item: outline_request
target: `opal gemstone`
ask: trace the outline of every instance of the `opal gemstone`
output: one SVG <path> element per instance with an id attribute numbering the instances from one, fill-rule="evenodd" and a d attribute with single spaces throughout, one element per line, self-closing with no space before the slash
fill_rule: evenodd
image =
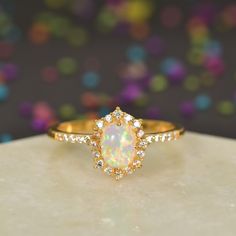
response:
<path id="1" fill-rule="evenodd" d="M 103 132 L 103 134 L 101 138 L 101 152 L 105 162 L 111 167 L 116 168 L 124 168 L 128 166 L 133 160 L 135 156 L 136 135 L 132 128 L 127 124 L 123 124 L 119 126 L 116 124 L 112 123 L 104 127 Z"/>

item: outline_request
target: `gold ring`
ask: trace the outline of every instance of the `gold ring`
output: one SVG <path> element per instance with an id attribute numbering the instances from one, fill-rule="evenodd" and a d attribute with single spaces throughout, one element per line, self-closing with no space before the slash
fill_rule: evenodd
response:
<path id="1" fill-rule="evenodd" d="M 48 135 L 54 139 L 59 141 L 73 143 L 83 143 L 87 144 L 91 147 L 94 158 L 94 167 L 101 169 L 107 174 L 113 177 L 117 180 L 128 174 L 133 173 L 136 169 L 141 167 L 144 159 L 146 147 L 153 142 L 164 142 L 178 139 L 182 135 L 184 134 L 184 128 L 179 125 L 164 121 L 140 119 L 136 119 L 132 116 L 124 112 L 118 107 L 113 112 L 98 120 L 78 120 L 60 123 L 52 127 L 48 131 Z"/>

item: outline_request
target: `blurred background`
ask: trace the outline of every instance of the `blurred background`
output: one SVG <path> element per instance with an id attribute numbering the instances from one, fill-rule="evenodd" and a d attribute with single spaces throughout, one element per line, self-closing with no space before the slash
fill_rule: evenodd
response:
<path id="1" fill-rule="evenodd" d="M 49 126 L 55 122 L 65 120 L 94 118 L 103 116 L 113 110 L 116 105 L 135 116 L 142 118 L 164 119 L 183 123 L 189 130 L 232 138 L 236 138 L 236 1 L 201 1 L 187 0 L 183 1 L 159 0 L 108 0 L 104 1 L 86 0 L 43 0 L 39 1 L 25 0 L 0 0 L 0 143 L 45 132 Z"/>

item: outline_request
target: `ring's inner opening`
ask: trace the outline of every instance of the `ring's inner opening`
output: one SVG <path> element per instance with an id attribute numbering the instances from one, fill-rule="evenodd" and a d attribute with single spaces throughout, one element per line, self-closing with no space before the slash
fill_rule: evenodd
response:
<path id="1" fill-rule="evenodd" d="M 71 133 L 84 134 L 89 134 L 93 133 L 94 121 L 92 120 L 75 120 L 77 121 L 64 122 L 58 125 L 57 130 L 63 132 Z M 172 130 L 176 128 L 177 127 L 173 124 L 169 122 L 164 121 L 152 120 L 143 120 L 143 128 L 145 133 L 148 134 L 156 133 L 161 132 L 167 132 Z"/>

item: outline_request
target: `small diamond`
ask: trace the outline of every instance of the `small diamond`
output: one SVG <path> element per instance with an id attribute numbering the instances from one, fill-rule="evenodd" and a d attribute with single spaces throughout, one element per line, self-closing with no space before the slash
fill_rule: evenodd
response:
<path id="1" fill-rule="evenodd" d="M 105 120 L 110 123 L 112 120 L 112 116 L 110 114 L 105 116 Z"/>
<path id="2" fill-rule="evenodd" d="M 113 174 L 112 173 L 112 168 L 110 167 L 108 167 L 104 169 L 104 172 L 108 174 L 109 175 Z"/>
<path id="3" fill-rule="evenodd" d="M 137 134 L 139 138 L 140 136 L 140 138 L 144 135 L 144 131 L 143 130 L 139 130 Z"/>
<path id="4" fill-rule="evenodd" d="M 88 136 L 77 136 L 76 138 L 76 142 L 81 143 L 89 143 L 90 139 Z"/>
<path id="5" fill-rule="evenodd" d="M 145 148 L 147 147 L 147 142 L 144 140 L 139 142 L 139 146 Z"/>
<path id="6" fill-rule="evenodd" d="M 126 114 L 124 118 L 126 122 L 128 122 L 132 120 L 133 118 L 131 115 L 127 114 Z"/>
<path id="7" fill-rule="evenodd" d="M 115 174 L 115 176 L 116 180 L 121 179 L 123 177 L 123 173 L 119 171 L 118 170 Z"/>
<path id="8" fill-rule="evenodd" d="M 81 143 L 85 142 L 84 141 L 84 137 L 77 136 L 76 138 L 76 142 Z"/>
<path id="9" fill-rule="evenodd" d="M 172 133 L 168 133 L 167 136 L 167 140 L 170 141 L 175 138 L 172 137 L 174 136 L 173 135 Z"/>
<path id="10" fill-rule="evenodd" d="M 122 116 L 122 114 L 121 110 L 118 109 L 113 112 L 114 116 L 118 119 Z"/>
<path id="11" fill-rule="evenodd" d="M 100 157 L 100 153 L 96 151 L 94 151 L 93 154 L 95 158 L 99 158 Z"/>
<path id="12" fill-rule="evenodd" d="M 132 174 L 134 171 L 132 168 L 128 167 L 126 169 L 125 167 L 125 172 L 128 174 Z"/>
<path id="13" fill-rule="evenodd" d="M 167 137 L 166 134 L 164 134 L 159 138 L 161 138 L 161 142 L 165 142 Z"/>
<path id="14" fill-rule="evenodd" d="M 152 143 L 153 141 L 153 136 L 149 136 L 145 139 L 149 142 L 147 143 Z"/>
<path id="15" fill-rule="evenodd" d="M 140 168 L 142 165 L 140 160 L 137 160 L 133 162 L 133 165 L 136 167 Z"/>
<path id="16" fill-rule="evenodd" d="M 102 120 L 98 120 L 96 123 L 97 126 L 100 130 L 103 126 L 103 121 Z"/>
<path id="17" fill-rule="evenodd" d="M 134 123 L 133 123 L 135 128 L 140 128 L 141 126 L 141 125 L 140 121 L 136 120 L 135 119 Z"/>
<path id="18" fill-rule="evenodd" d="M 63 137 L 66 142 L 68 142 L 68 138 L 67 134 L 64 134 L 64 137 Z"/>
<path id="19" fill-rule="evenodd" d="M 155 142 L 159 142 L 159 140 L 160 136 L 158 135 L 157 135 L 153 138 L 155 138 Z"/>
<path id="20" fill-rule="evenodd" d="M 63 141 L 63 135 L 61 134 L 56 134 L 56 138 L 60 141 Z"/>
<path id="21" fill-rule="evenodd" d="M 70 134 L 69 139 L 71 143 L 75 143 L 76 141 L 76 136 L 72 135 L 71 136 Z"/>
<path id="22" fill-rule="evenodd" d="M 97 145 L 96 141 L 91 141 L 91 144 L 90 142 L 91 146 L 96 147 Z"/>
<path id="23" fill-rule="evenodd" d="M 143 158 L 145 156 L 145 152 L 141 150 L 139 150 L 138 152 L 137 150 L 137 155 L 141 158 Z"/>
<path id="24" fill-rule="evenodd" d="M 102 168 L 104 163 L 103 164 L 103 160 L 99 160 L 98 162 L 97 160 L 96 167 L 97 168 Z"/>

